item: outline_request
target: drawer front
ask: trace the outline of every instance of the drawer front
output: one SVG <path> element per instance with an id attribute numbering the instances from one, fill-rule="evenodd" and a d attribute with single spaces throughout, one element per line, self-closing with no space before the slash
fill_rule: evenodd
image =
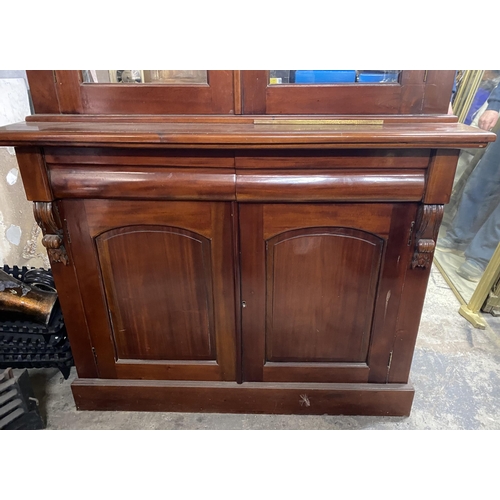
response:
<path id="1" fill-rule="evenodd" d="M 237 170 L 236 181 L 236 200 L 243 202 L 268 201 L 293 202 L 363 201 L 367 202 L 382 201 L 420 201 L 423 197 L 425 185 L 425 170 L 408 170 L 402 171 L 378 170 L 299 170 L 284 173 L 278 170 Z"/>
<path id="2" fill-rule="evenodd" d="M 232 169 L 169 168 L 116 166 L 107 166 L 103 167 L 91 166 L 58 165 L 49 167 L 49 177 L 54 195 L 58 198 L 79 198 L 110 199 L 117 198 L 171 200 L 212 200 L 229 201 L 235 199 L 235 175 Z"/>
<path id="3" fill-rule="evenodd" d="M 278 170 L 243 170 L 219 169 L 134 167 L 106 167 L 59 165 L 49 167 L 49 178 L 53 193 L 58 198 L 189 200 L 208 200 L 252 202 L 257 201 L 301 202 L 318 201 L 324 202 L 333 201 L 421 201 L 425 186 L 425 170 L 334 170 L 297 170 L 285 172 Z"/>

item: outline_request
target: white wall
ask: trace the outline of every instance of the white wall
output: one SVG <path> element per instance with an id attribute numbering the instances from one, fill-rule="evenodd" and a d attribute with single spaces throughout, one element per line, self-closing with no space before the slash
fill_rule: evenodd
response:
<path id="1" fill-rule="evenodd" d="M 0 265 L 7 264 L 12 267 L 12 265 L 49 268 L 49 263 L 45 249 L 41 244 L 41 232 L 33 217 L 32 203 L 27 201 L 13 148 L 0 147 Z M 29 95 L 24 71 L 2 71 L 0 73 L 0 126 L 22 121 L 31 113 Z"/>

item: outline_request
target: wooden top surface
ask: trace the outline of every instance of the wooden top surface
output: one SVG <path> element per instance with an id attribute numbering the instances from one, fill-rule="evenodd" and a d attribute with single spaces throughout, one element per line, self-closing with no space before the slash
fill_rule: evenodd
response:
<path id="1" fill-rule="evenodd" d="M 307 120 L 308 123 L 296 123 L 285 120 L 278 120 L 274 123 L 258 123 L 263 117 L 247 117 L 243 119 L 232 117 L 218 121 L 197 119 L 171 120 L 149 122 L 143 121 L 105 120 L 43 121 L 30 121 L 0 127 L 0 146 L 43 145 L 74 146 L 105 145 L 112 147 L 134 146 L 149 147 L 167 147 L 286 148 L 357 148 L 361 147 L 380 148 L 426 148 L 430 147 L 453 148 L 485 147 L 487 143 L 495 140 L 495 134 L 461 124 L 448 122 L 439 123 L 411 121 L 407 122 L 387 120 L 382 124 L 372 124 L 378 117 L 366 117 L 355 124 L 335 124 L 322 121 Z M 270 121 L 273 117 L 266 116 L 265 120 Z"/>

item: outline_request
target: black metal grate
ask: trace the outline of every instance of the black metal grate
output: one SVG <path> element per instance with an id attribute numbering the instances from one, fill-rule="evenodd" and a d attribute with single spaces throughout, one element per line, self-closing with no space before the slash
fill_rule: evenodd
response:
<path id="1" fill-rule="evenodd" d="M 62 315 L 59 304 L 55 304 L 56 309 L 53 314 L 50 324 L 46 326 L 32 322 L 13 319 L 0 321 L 0 368 L 39 368 L 58 367 L 66 380 L 70 373 L 70 369 L 74 362 Z M 16 266 L 12 268 L 4 266 L 3 271 L 22 281 L 25 274 L 29 269 L 25 266 L 20 269 Z"/>
<path id="2" fill-rule="evenodd" d="M 9 430 L 31 430 L 45 428 L 38 409 L 38 402 L 35 398 L 29 380 L 29 375 L 25 369 L 19 377 L 15 377 L 11 368 L 0 372 L 0 429 Z"/>

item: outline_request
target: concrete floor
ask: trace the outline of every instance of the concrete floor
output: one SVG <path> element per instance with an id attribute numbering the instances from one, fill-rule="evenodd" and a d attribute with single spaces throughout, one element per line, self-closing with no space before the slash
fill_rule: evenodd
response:
<path id="1" fill-rule="evenodd" d="M 416 392 L 411 416 L 407 418 L 393 417 L 309 416 L 205 414 L 129 412 L 78 412 L 75 408 L 69 384 L 76 375 L 74 368 L 70 377 L 66 382 L 57 369 L 29 370 L 33 388 L 40 402 L 40 409 L 49 429 L 306 429 L 500 429 L 500 318 L 487 317 L 490 327 L 484 331 L 475 329 L 458 314 L 459 303 L 437 269 L 433 268 L 431 276 L 412 368 L 412 379 Z"/>

